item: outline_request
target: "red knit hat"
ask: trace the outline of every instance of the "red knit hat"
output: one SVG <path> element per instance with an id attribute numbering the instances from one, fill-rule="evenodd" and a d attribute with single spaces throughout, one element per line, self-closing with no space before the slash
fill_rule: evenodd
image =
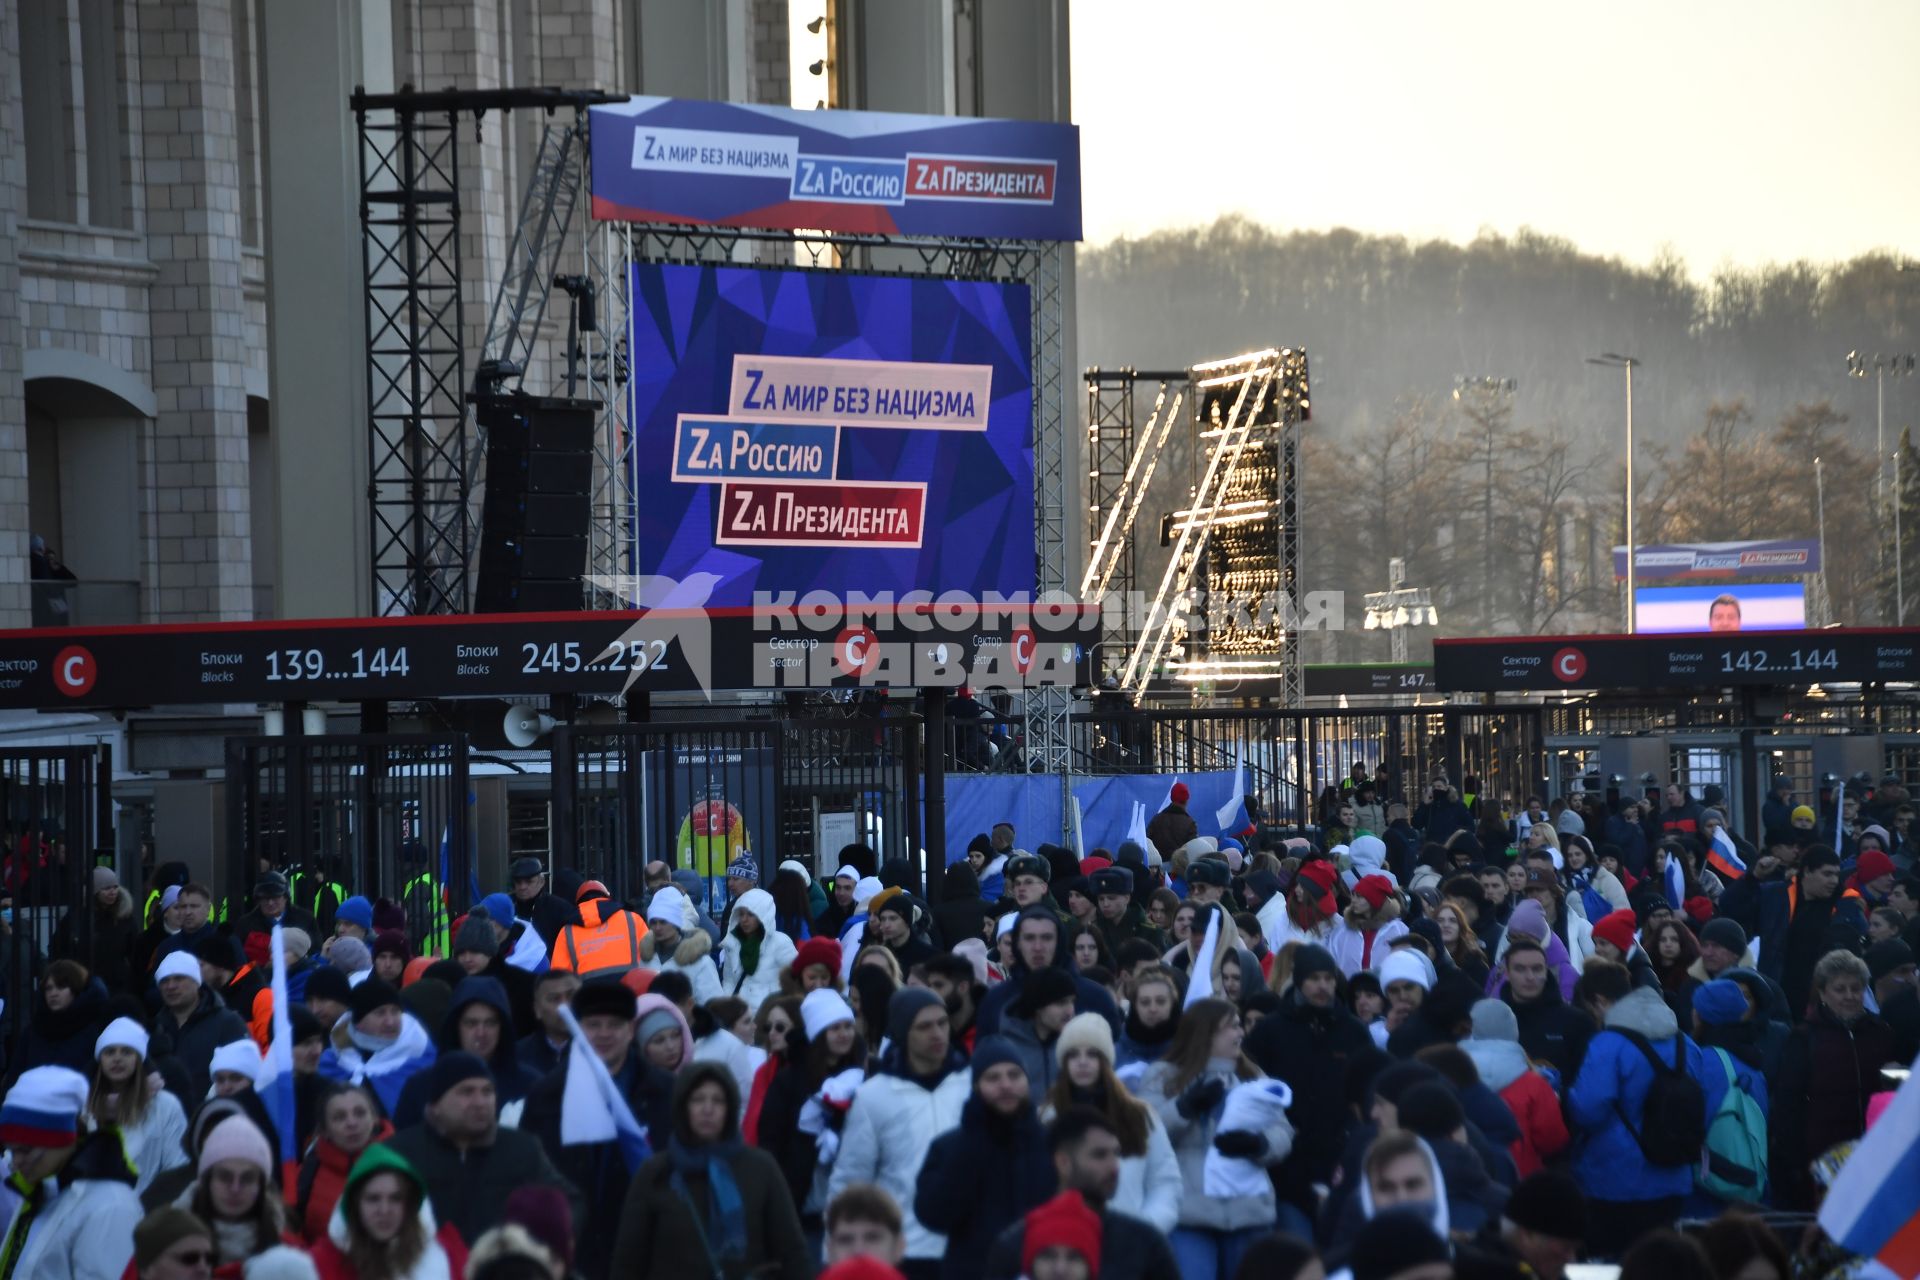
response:
<path id="1" fill-rule="evenodd" d="M 1630 952 L 1634 944 L 1637 922 L 1634 910 L 1621 908 L 1606 915 L 1592 925 L 1592 934 L 1596 939 L 1605 940 L 1617 948 L 1623 955 Z"/>
<path id="2" fill-rule="evenodd" d="M 1172 803 L 1185 805 L 1188 801 L 1190 794 L 1187 784 L 1177 781 L 1172 785 L 1170 797 Z"/>
<path id="3" fill-rule="evenodd" d="M 1360 878 L 1354 887 L 1354 894 L 1364 899 L 1374 911 L 1378 911 L 1393 894 L 1394 888 L 1392 881 L 1381 875 L 1368 875 Z"/>
<path id="4" fill-rule="evenodd" d="M 1715 916 L 1713 902 L 1704 896 L 1697 896 L 1684 900 L 1683 912 L 1693 921 L 1694 927 L 1699 927 Z"/>
<path id="5" fill-rule="evenodd" d="M 901 1272 L 870 1255 L 860 1254 L 844 1260 L 829 1267 L 819 1273 L 818 1280 L 904 1280 Z"/>
<path id="6" fill-rule="evenodd" d="M 1022 1274 L 1032 1274 L 1034 1260 L 1044 1250 L 1057 1246 L 1065 1246 L 1080 1254 L 1087 1261 L 1091 1275 L 1098 1275 L 1100 1264 L 1101 1222 L 1076 1191 L 1068 1190 L 1062 1192 L 1025 1215 L 1022 1254 Z"/>
<path id="7" fill-rule="evenodd" d="M 817 936 L 806 940 L 797 948 L 796 957 L 789 967 L 790 971 L 796 978 L 800 978 L 808 967 L 816 964 L 825 966 L 837 976 L 840 972 L 842 957 L 842 948 L 837 941 L 829 937 Z"/>
<path id="8" fill-rule="evenodd" d="M 1859 889 L 1870 883 L 1883 877 L 1896 874 L 1896 868 L 1889 855 L 1879 849 L 1869 849 L 1860 853 L 1856 865 L 1856 870 L 1851 887 Z"/>
<path id="9" fill-rule="evenodd" d="M 1337 877 L 1337 870 L 1331 862 L 1315 860 L 1302 864 L 1298 871 L 1298 877 L 1319 890 L 1318 908 L 1323 915 L 1331 916 L 1337 913 L 1338 905 L 1332 890 Z"/>

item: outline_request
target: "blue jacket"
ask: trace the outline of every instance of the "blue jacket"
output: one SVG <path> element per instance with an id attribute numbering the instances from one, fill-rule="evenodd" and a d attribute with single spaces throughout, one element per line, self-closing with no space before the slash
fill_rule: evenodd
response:
<path id="1" fill-rule="evenodd" d="M 1579 1074 L 1566 1097 L 1567 1117 L 1578 1138 L 1571 1174 L 1585 1187 L 1606 1188 L 1608 1200 L 1642 1201 L 1685 1196 L 1693 1187 L 1694 1166 L 1656 1167 L 1648 1163 L 1634 1134 L 1640 1128 L 1645 1100 L 1654 1072 L 1639 1047 L 1619 1031 L 1634 1031 L 1649 1041 L 1661 1060 L 1674 1063 L 1676 1052 L 1688 1073 L 1701 1084 L 1706 1096 L 1705 1121 L 1718 1107 L 1728 1085 L 1717 1061 L 1710 1061 L 1695 1043 L 1680 1034 L 1675 1016 L 1658 991 L 1636 989 L 1609 1010 L 1605 1027 L 1590 1040 Z"/>
<path id="2" fill-rule="evenodd" d="M 1074 978 L 1077 992 L 1075 1007 L 1076 1014 L 1091 1012 L 1103 1015 L 1116 1037 L 1124 1030 L 1124 1023 L 1110 994 L 1102 987 L 1078 975 L 1066 939 L 1066 930 L 1049 910 L 1037 904 L 1022 911 L 1021 916 L 1040 915 L 1055 922 L 1057 930 L 1055 951 L 1051 967 L 1062 969 Z M 991 988 L 981 1003 L 975 1021 L 977 1035 L 982 1037 L 998 1033 L 1007 1010 L 1021 994 L 1029 970 L 1016 952 L 1013 968 L 1005 981 Z"/>

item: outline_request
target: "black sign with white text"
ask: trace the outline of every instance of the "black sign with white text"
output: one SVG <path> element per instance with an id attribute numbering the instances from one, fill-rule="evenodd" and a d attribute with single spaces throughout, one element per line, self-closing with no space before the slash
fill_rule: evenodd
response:
<path id="1" fill-rule="evenodd" d="M 1432 664 L 1394 663 L 1363 664 L 1310 664 L 1303 667 L 1304 695 L 1310 697 L 1359 696 L 1412 696 L 1436 690 Z"/>
<path id="2" fill-rule="evenodd" d="M 1750 685 L 1801 686 L 1814 684 L 1920 682 L 1920 628 L 1828 629 L 1794 631 L 1705 633 L 1651 636 L 1538 637 L 1436 640 L 1434 669 L 1436 686 L 1444 692 L 1549 692 L 1566 689 L 1621 689 Z"/>

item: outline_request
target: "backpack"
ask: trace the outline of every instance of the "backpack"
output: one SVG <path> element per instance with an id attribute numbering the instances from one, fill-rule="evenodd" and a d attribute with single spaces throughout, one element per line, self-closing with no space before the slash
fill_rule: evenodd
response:
<path id="1" fill-rule="evenodd" d="M 1724 1200 L 1760 1202 L 1767 1182 L 1768 1134 L 1766 1114 L 1755 1099 L 1740 1086 L 1730 1055 L 1719 1049 L 1714 1049 L 1727 1079 L 1727 1089 L 1721 1103 L 1707 1123 L 1706 1140 L 1695 1182 L 1701 1189 Z"/>
<path id="2" fill-rule="evenodd" d="M 1614 1109 L 1636 1141 L 1649 1164 L 1663 1169 L 1698 1165 L 1707 1136 L 1705 1094 L 1702 1086 L 1685 1071 L 1685 1036 L 1675 1039 L 1675 1064 L 1669 1067 L 1642 1035 L 1619 1028 L 1608 1028 L 1637 1046 L 1652 1068 L 1652 1078 L 1643 1102 L 1640 1130 L 1636 1131 L 1617 1101 Z"/>

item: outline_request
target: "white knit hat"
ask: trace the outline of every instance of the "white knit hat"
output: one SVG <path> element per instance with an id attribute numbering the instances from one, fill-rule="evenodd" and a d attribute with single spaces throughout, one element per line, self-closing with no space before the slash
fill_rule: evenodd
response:
<path id="1" fill-rule="evenodd" d="M 1431 990 L 1435 981 L 1426 958 L 1411 948 L 1404 948 L 1390 953 L 1381 965 L 1378 976 L 1383 991 L 1396 981 L 1411 981 L 1423 990 Z"/>
<path id="2" fill-rule="evenodd" d="M 682 891 L 670 884 L 656 891 L 647 907 L 646 917 L 649 922 L 664 920 L 681 931 L 691 927 L 697 922 L 698 917 L 690 900 Z"/>
<path id="3" fill-rule="evenodd" d="M 1076 1048 L 1092 1048 L 1102 1056 L 1111 1069 L 1115 1061 L 1115 1048 L 1111 1027 L 1104 1015 L 1092 1012 L 1077 1015 L 1066 1023 L 1055 1044 L 1056 1061 L 1064 1066 L 1067 1053 Z"/>
<path id="4" fill-rule="evenodd" d="M 1019 912 L 1015 911 L 1003 915 L 997 920 L 995 937 L 997 942 L 999 938 L 1003 937 L 1015 929 L 1019 918 Z"/>
<path id="5" fill-rule="evenodd" d="M 96 1041 L 95 1050 L 96 1060 L 108 1047 L 129 1047 L 144 1060 L 147 1056 L 149 1040 L 148 1034 L 138 1022 L 124 1016 L 113 1019 L 105 1028 Z"/>
<path id="6" fill-rule="evenodd" d="M 199 962 L 191 954 L 177 949 L 160 962 L 156 972 L 156 983 L 171 977 L 189 977 L 197 984 L 201 984 L 203 980 Z"/>
<path id="7" fill-rule="evenodd" d="M 777 867 L 778 872 L 790 870 L 797 873 L 811 885 L 812 879 L 804 865 L 796 860 L 788 859 L 780 862 Z"/>
<path id="8" fill-rule="evenodd" d="M 248 1038 L 243 1038 L 218 1047 L 212 1056 L 209 1070 L 210 1076 L 221 1072 L 229 1072 L 244 1075 L 250 1080 L 257 1077 L 262 1063 L 262 1056 L 254 1041 Z"/>
<path id="9" fill-rule="evenodd" d="M 886 886 L 875 876 L 866 876 L 857 882 L 854 891 L 854 901 L 861 909 L 865 908 L 872 898 L 885 891 Z"/>
<path id="10" fill-rule="evenodd" d="M 830 1027 L 844 1021 L 854 1021 L 855 1014 L 847 1000 L 832 988 L 818 988 L 806 995 L 801 1004 L 801 1017 L 808 1041 L 812 1041 Z"/>

